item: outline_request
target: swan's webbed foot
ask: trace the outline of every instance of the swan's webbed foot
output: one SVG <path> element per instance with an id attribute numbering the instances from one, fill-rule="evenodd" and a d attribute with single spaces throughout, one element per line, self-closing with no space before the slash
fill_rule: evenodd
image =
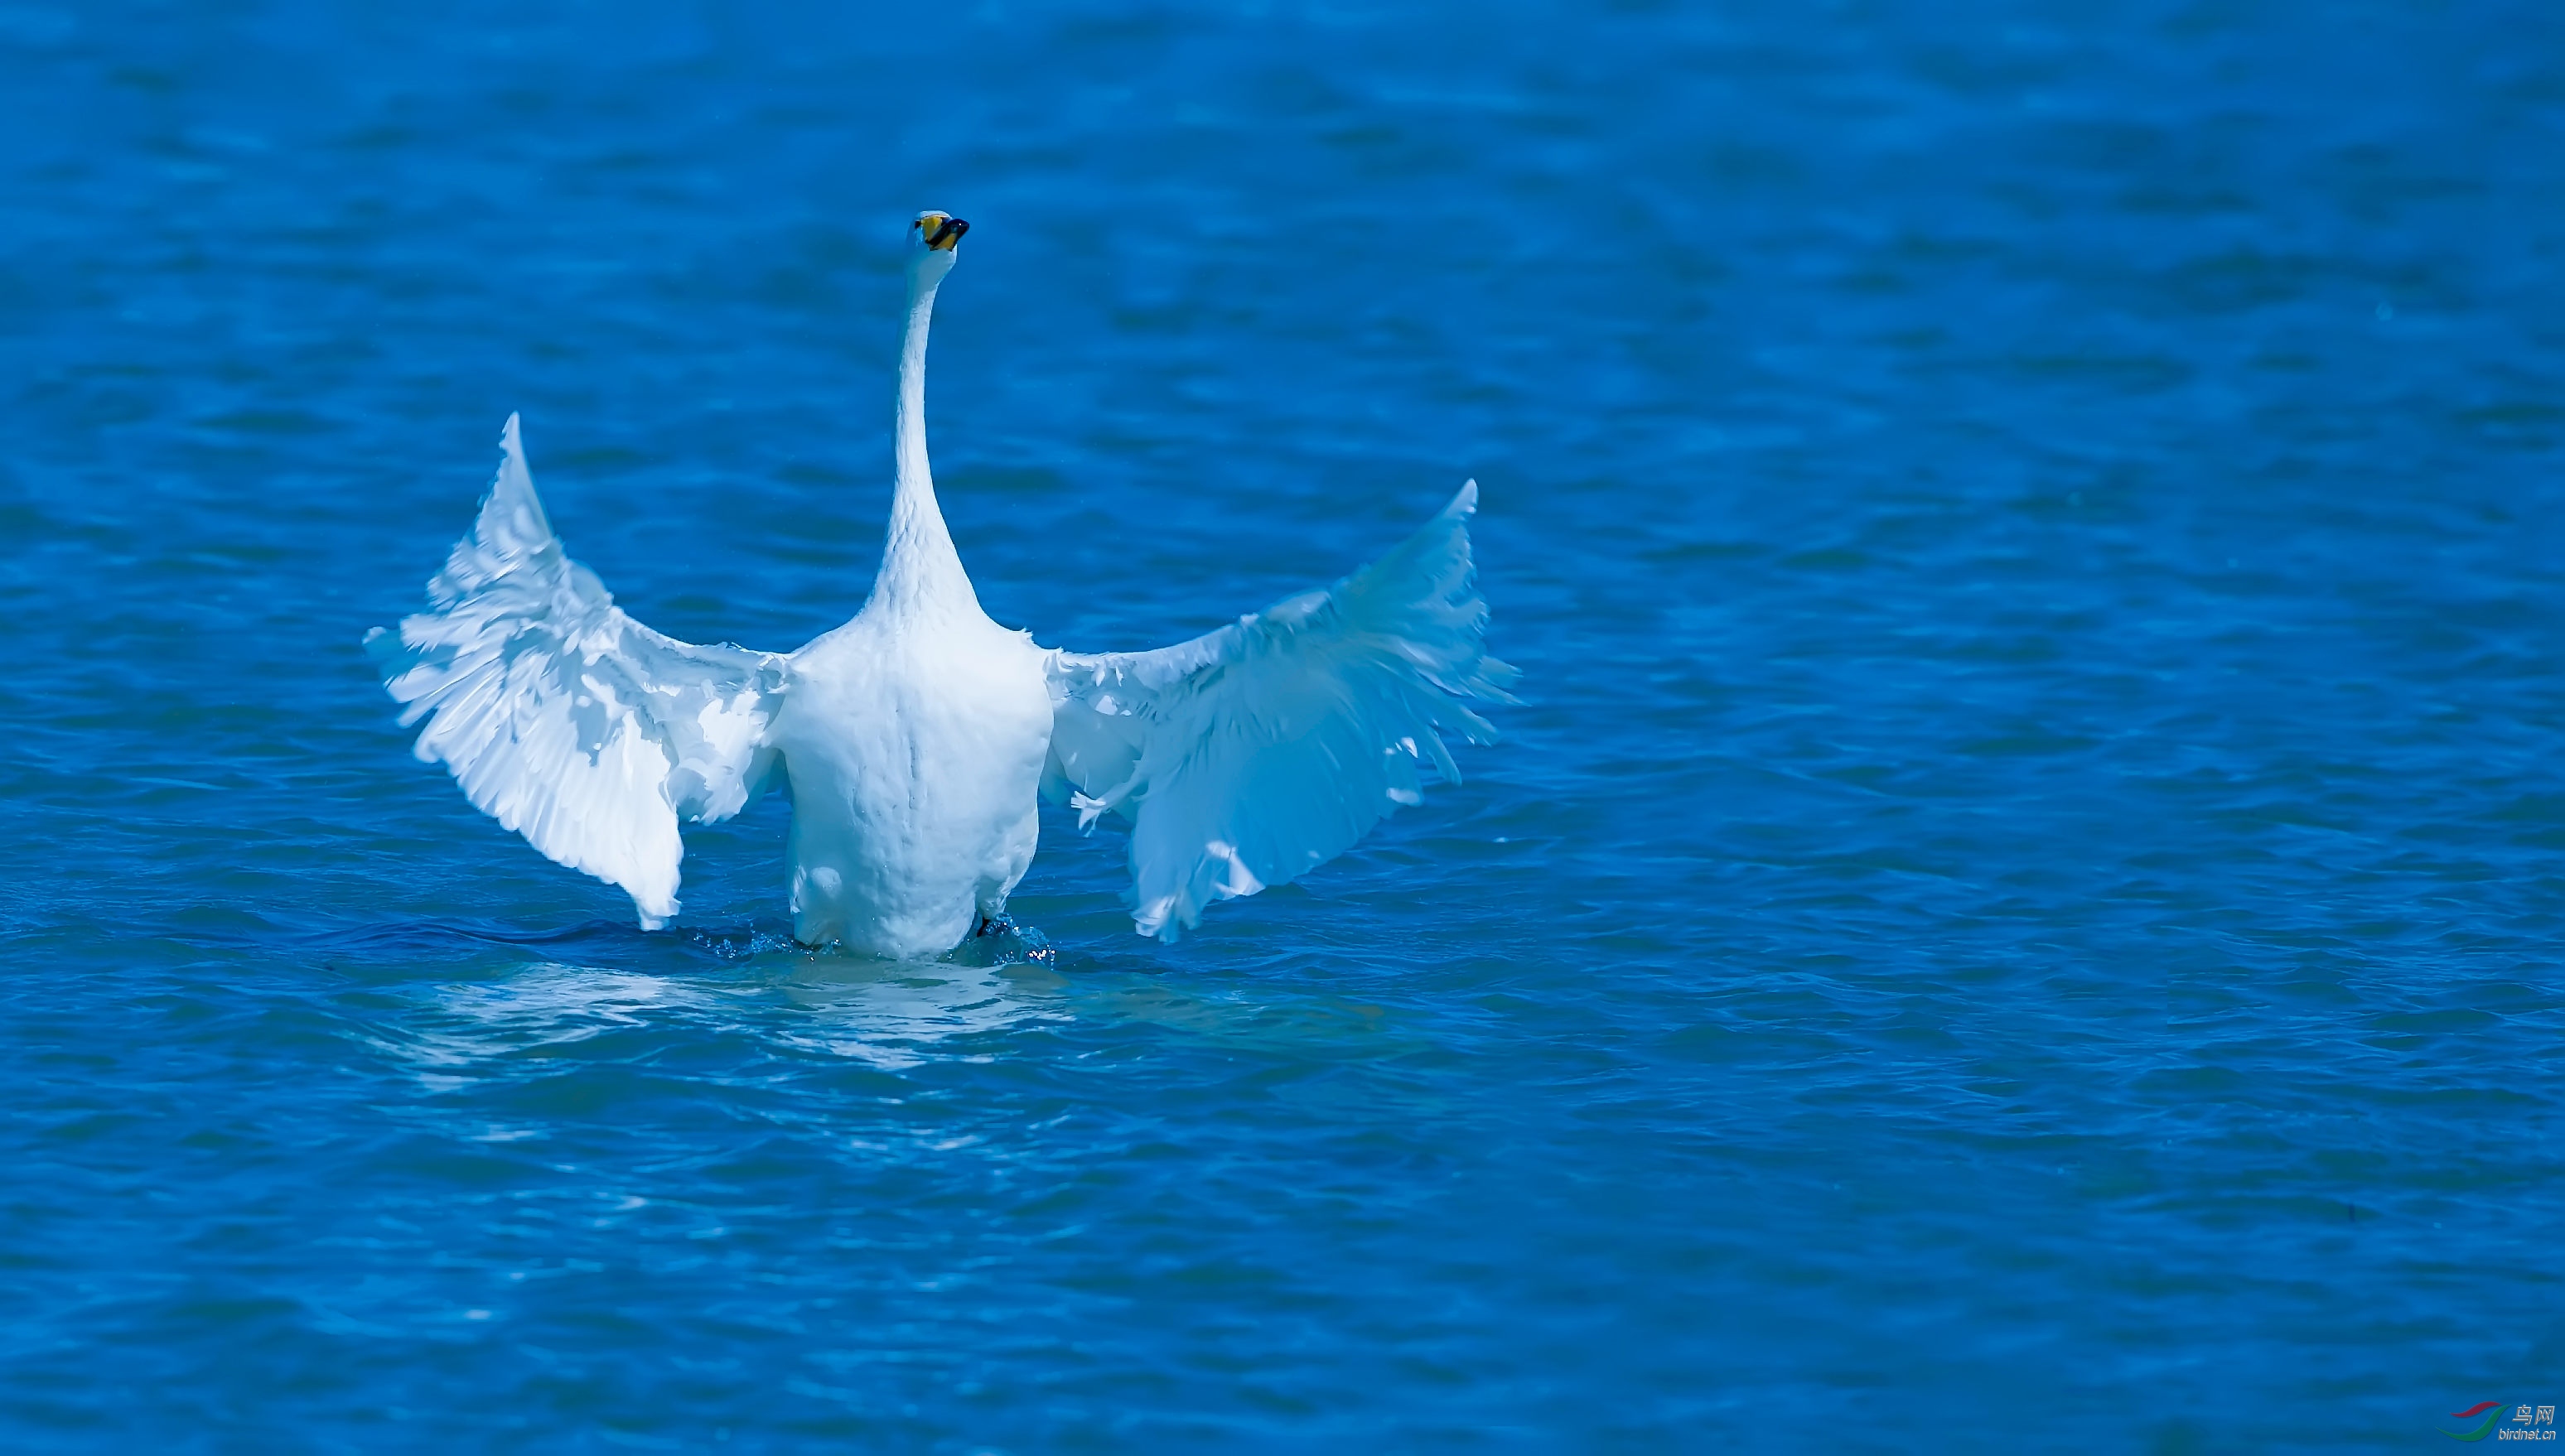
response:
<path id="1" fill-rule="evenodd" d="M 979 916 L 974 932 L 944 957 L 958 963 L 994 966 L 1029 965 L 1050 968 L 1055 965 L 1055 953 L 1041 931 L 1017 923 L 1006 913 L 983 913 Z"/>

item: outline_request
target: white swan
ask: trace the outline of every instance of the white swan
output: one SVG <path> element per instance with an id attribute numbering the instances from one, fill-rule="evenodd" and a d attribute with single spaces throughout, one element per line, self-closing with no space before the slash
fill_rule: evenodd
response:
<path id="1" fill-rule="evenodd" d="M 789 655 L 677 642 L 625 616 L 591 572 L 564 554 L 536 496 L 513 415 L 502 433 L 503 462 L 473 528 L 429 585 L 432 608 L 367 637 L 407 726 L 425 718 L 415 755 L 446 764 L 471 801 L 552 859 L 623 888 L 647 930 L 678 914 L 680 821 L 710 823 L 735 815 L 781 775 L 792 800 L 791 888 L 796 937 L 901 958 L 938 953 L 996 923 L 1037 848 L 1037 795 L 1070 798 L 1086 827 L 1107 810 L 1131 822 L 1134 929 L 1172 940 L 1212 902 L 1287 882 L 1349 848 L 1397 804 L 1416 804 L 1420 762 L 1459 779 L 1437 728 L 1487 742 L 1494 733 L 1460 699 L 1504 700 L 1515 670 L 1486 655 L 1467 530 L 1477 489 L 1468 483 L 1432 521 L 1368 569 L 1188 642 L 1151 652 L 1082 655 L 1044 649 L 984 614 L 936 505 L 924 439 L 924 363 L 932 306 L 968 224 L 932 210 L 912 225 L 907 318 L 899 365 L 895 489 L 881 565 L 869 599 L 851 621 Z"/>

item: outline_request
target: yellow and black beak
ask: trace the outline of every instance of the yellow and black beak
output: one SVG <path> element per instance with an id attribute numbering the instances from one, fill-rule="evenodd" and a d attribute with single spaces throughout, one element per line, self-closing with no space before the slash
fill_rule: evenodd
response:
<path id="1" fill-rule="evenodd" d="M 921 214 L 912 226 L 920 235 L 927 249 L 935 251 L 953 251 L 970 226 L 966 221 L 940 212 L 929 211 Z"/>

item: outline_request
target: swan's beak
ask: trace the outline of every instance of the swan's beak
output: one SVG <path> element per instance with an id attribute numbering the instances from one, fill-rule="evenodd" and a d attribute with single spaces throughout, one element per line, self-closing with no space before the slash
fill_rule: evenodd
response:
<path id="1" fill-rule="evenodd" d="M 912 226 L 918 231 L 926 248 L 932 251 L 952 252 L 970 226 L 968 222 L 940 212 L 929 211 L 921 214 Z"/>

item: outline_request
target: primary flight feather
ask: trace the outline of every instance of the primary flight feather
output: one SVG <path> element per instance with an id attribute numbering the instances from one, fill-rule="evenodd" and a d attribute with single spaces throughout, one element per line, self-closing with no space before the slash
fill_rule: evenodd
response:
<path id="1" fill-rule="evenodd" d="M 1464 700 L 1507 701 L 1514 670 L 1486 654 L 1467 528 L 1476 483 L 1385 557 L 1324 590 L 1304 593 L 1190 641 L 1154 651 L 1086 655 L 1043 648 L 983 613 L 937 507 L 924 440 L 924 363 L 933 304 L 969 224 L 931 211 L 913 224 L 895 438 L 895 488 L 882 562 L 869 598 L 851 621 L 788 655 L 676 642 L 623 614 L 594 574 L 565 554 L 537 499 L 514 415 L 502 431 L 502 466 L 473 527 L 429 584 L 431 608 L 367 638 L 425 761 L 445 763 L 472 802 L 552 859 L 623 888 L 647 930 L 677 915 L 682 822 L 712 823 L 738 813 L 781 776 L 791 789 L 790 884 L 796 938 L 897 957 L 937 954 L 998 920 L 1036 851 L 1039 797 L 1073 803 L 1086 825 L 1108 811 L 1129 823 L 1134 929 L 1172 940 L 1214 902 L 1288 882 L 1351 847 L 1396 805 L 1418 803 L 1421 766 L 1458 781 L 1442 731 L 1485 742 L 1494 734 Z"/>

